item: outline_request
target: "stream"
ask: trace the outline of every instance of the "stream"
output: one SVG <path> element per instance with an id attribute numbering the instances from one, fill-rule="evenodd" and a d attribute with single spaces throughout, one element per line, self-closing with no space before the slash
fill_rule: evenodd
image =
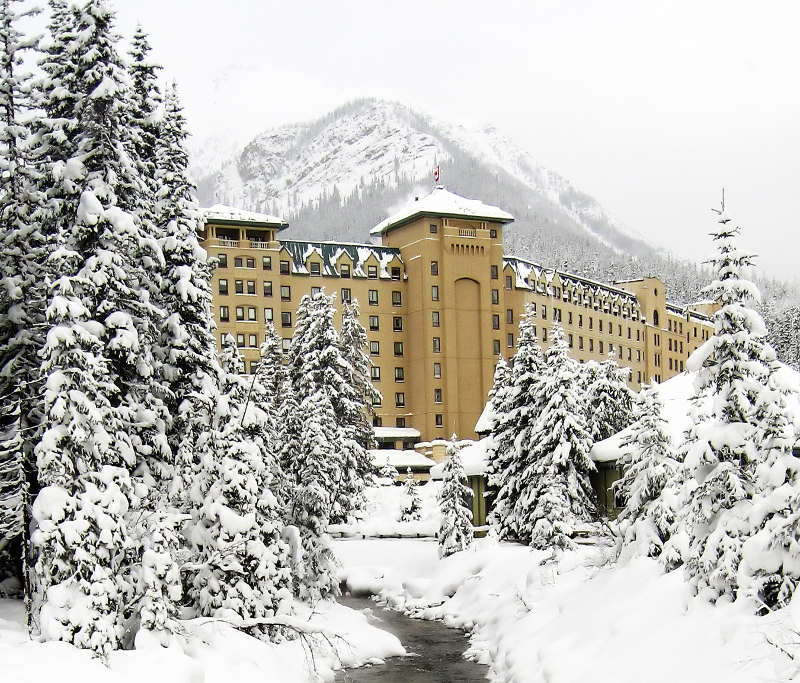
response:
<path id="1" fill-rule="evenodd" d="M 384 609 L 367 598 L 343 596 L 336 599 L 339 603 L 356 610 L 370 609 L 374 618 L 370 617 L 370 623 L 397 636 L 410 656 L 388 658 L 385 664 L 346 670 L 337 674 L 336 683 L 461 683 L 486 682 L 488 667 L 466 660 L 462 656 L 469 646 L 468 636 L 461 630 L 449 628 L 441 622 L 410 618 L 399 612 Z"/>

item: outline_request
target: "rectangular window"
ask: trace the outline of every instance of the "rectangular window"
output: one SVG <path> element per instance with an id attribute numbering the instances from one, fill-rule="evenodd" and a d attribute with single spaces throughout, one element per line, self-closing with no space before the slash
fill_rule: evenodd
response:
<path id="1" fill-rule="evenodd" d="M 443 415 L 441 414 L 435 414 L 435 425 L 438 429 L 443 427 Z"/>
<path id="2" fill-rule="evenodd" d="M 496 265 L 491 265 L 490 267 L 491 275 L 491 279 L 498 279 L 499 277 L 499 273 L 498 266 Z"/>
<path id="3" fill-rule="evenodd" d="M 430 271 L 432 276 L 438 276 L 439 273 L 438 268 L 438 261 L 431 261 L 430 264 Z"/>
<path id="4" fill-rule="evenodd" d="M 500 355 L 500 340 L 496 339 L 494 340 L 493 341 L 493 351 L 494 355 Z"/>
<path id="5" fill-rule="evenodd" d="M 250 364 L 250 373 L 254 375 L 257 371 L 260 364 L 260 361 L 251 361 Z"/>
<path id="6" fill-rule="evenodd" d="M 403 355 L 403 342 L 394 342 L 394 356 L 398 357 L 402 357 Z"/>
<path id="7" fill-rule="evenodd" d="M 281 312 L 281 319 L 282 327 L 292 327 L 292 316 L 291 312 Z"/>
<path id="8" fill-rule="evenodd" d="M 281 260 L 280 263 L 280 274 L 284 274 L 286 275 L 290 274 L 290 262 L 287 260 Z"/>
<path id="9" fill-rule="evenodd" d="M 430 234 L 437 234 L 438 232 L 438 226 L 435 224 L 430 224 L 429 227 Z"/>
<path id="10" fill-rule="evenodd" d="M 493 314 L 492 317 L 492 329 L 495 330 L 499 330 L 500 328 L 500 316 L 497 314 Z"/>
<path id="11" fill-rule="evenodd" d="M 432 311 L 432 326 L 435 327 L 439 327 L 440 325 L 440 315 L 439 311 Z"/>
<path id="12" fill-rule="evenodd" d="M 247 294 L 250 295 L 255 295 L 256 293 L 256 281 L 252 280 L 248 280 L 247 283 Z"/>
<path id="13" fill-rule="evenodd" d="M 218 267 L 221 268 L 227 268 L 228 263 L 227 260 L 227 254 L 222 253 L 224 254 L 218 254 Z"/>
<path id="14" fill-rule="evenodd" d="M 395 367 L 395 381 L 398 382 L 404 382 L 404 368 L 402 367 Z"/>
<path id="15" fill-rule="evenodd" d="M 229 306 L 221 306 L 219 310 L 219 316 L 220 320 L 225 322 L 229 321 Z"/>
<path id="16" fill-rule="evenodd" d="M 513 309 L 507 309 L 507 311 L 506 320 L 507 324 L 513 324 Z"/>
<path id="17" fill-rule="evenodd" d="M 350 303 L 352 300 L 351 288 L 342 288 L 341 291 L 341 297 L 343 302 L 345 302 Z"/>
<path id="18" fill-rule="evenodd" d="M 434 401 L 437 405 L 442 403 L 442 389 L 440 388 L 435 388 L 434 391 Z"/>
<path id="19" fill-rule="evenodd" d="M 508 333 L 507 338 L 507 344 L 508 348 L 513 348 L 514 346 L 513 334 L 512 333 Z"/>
<path id="20" fill-rule="evenodd" d="M 342 278 L 349 279 L 351 276 L 351 269 L 349 264 L 342 264 L 340 267 L 340 277 Z"/>
<path id="21" fill-rule="evenodd" d="M 320 263 L 317 263 L 314 262 L 310 263 L 310 275 L 313 276 L 317 276 L 317 277 L 321 275 L 321 267 Z"/>
<path id="22" fill-rule="evenodd" d="M 371 315 L 368 320 L 369 324 L 369 328 L 371 331 L 375 331 L 379 330 L 379 316 L 375 315 Z"/>
<path id="23" fill-rule="evenodd" d="M 431 297 L 432 301 L 439 301 L 439 288 L 436 284 L 431 287 Z"/>
<path id="24" fill-rule="evenodd" d="M 627 329 L 627 338 L 630 339 L 631 339 L 631 329 L 629 326 Z"/>
<path id="25" fill-rule="evenodd" d="M 637 383 L 641 384 L 642 379 L 641 371 L 637 371 Z"/>
<path id="26" fill-rule="evenodd" d="M 377 279 L 378 277 L 378 273 L 377 266 L 372 265 L 374 266 L 368 266 L 368 278 L 371 279 Z"/>
<path id="27" fill-rule="evenodd" d="M 492 239 L 496 239 L 497 237 L 497 229 L 490 229 L 490 238 Z"/>
<path id="28" fill-rule="evenodd" d="M 281 301 L 291 301 L 291 290 L 289 285 L 281 285 L 280 291 L 281 293 Z"/>
<path id="29" fill-rule="evenodd" d="M 396 392 L 395 395 L 395 403 L 396 407 L 404 407 L 405 405 L 405 400 L 404 393 L 402 392 Z"/>
<path id="30" fill-rule="evenodd" d="M 393 331 L 398 332 L 402 331 L 403 327 L 403 322 L 402 317 L 396 316 L 394 317 L 393 318 Z"/>
<path id="31" fill-rule="evenodd" d="M 368 301 L 369 305 L 374 306 L 378 305 L 378 290 L 368 290 Z"/>
<path id="32" fill-rule="evenodd" d="M 370 372 L 371 380 L 374 382 L 380 381 L 380 367 L 378 366 L 371 366 Z"/>
<path id="33" fill-rule="evenodd" d="M 574 335 L 570 334 L 568 336 L 568 344 L 569 348 L 573 348 L 573 336 Z"/>
<path id="34" fill-rule="evenodd" d="M 248 257 L 246 260 L 246 264 L 247 268 L 251 268 L 254 269 L 255 267 L 255 259 L 253 258 Z"/>
<path id="35" fill-rule="evenodd" d="M 392 267 L 391 270 L 391 279 L 394 280 L 399 281 L 401 278 L 401 269 L 398 267 Z"/>
<path id="36" fill-rule="evenodd" d="M 236 320 L 239 321 L 243 321 L 244 319 L 244 307 L 240 306 L 236 306 Z"/>
<path id="37" fill-rule="evenodd" d="M 578 346 L 579 350 L 583 350 L 584 348 L 584 338 L 581 336 L 579 336 L 578 341 Z"/>
<path id="38" fill-rule="evenodd" d="M 321 293 L 322 289 L 321 287 L 316 286 L 311 288 L 311 296 L 313 297 Z"/>
<path id="39" fill-rule="evenodd" d="M 283 338 L 282 341 L 282 349 L 284 353 L 288 352 L 290 350 L 291 344 L 291 338 Z"/>
<path id="40" fill-rule="evenodd" d="M 382 418 L 379 416 L 373 416 L 373 427 L 382 427 Z M 375 405 L 374 401 L 372 405 Z"/>
<path id="41" fill-rule="evenodd" d="M 405 428 L 406 426 L 406 421 L 404 417 L 397 417 L 395 421 L 396 423 L 396 427 L 399 428 Z"/>
<path id="42" fill-rule="evenodd" d="M 248 307 L 248 321 L 257 321 L 256 307 Z"/>
<path id="43" fill-rule="evenodd" d="M 439 353 L 441 350 L 441 344 L 440 337 L 433 337 L 432 342 L 432 348 L 434 353 Z"/>
<path id="44" fill-rule="evenodd" d="M 543 320 L 547 320 L 547 306 L 542 304 L 541 309 L 541 316 Z"/>
<path id="45" fill-rule="evenodd" d="M 581 328 L 583 327 L 583 319 L 582 314 L 579 314 L 578 317 L 578 327 Z"/>
<path id="46" fill-rule="evenodd" d="M 228 295 L 228 279 L 220 279 L 218 283 L 218 290 L 220 295 Z"/>
<path id="47" fill-rule="evenodd" d="M 266 297 L 273 297 L 273 290 L 272 281 L 263 281 L 263 295 Z"/>
<path id="48" fill-rule="evenodd" d="M 589 352 L 593 352 L 594 350 L 593 339 L 590 338 L 589 341 Z"/>
<path id="49" fill-rule="evenodd" d="M 264 317 L 265 321 L 272 321 L 273 319 L 273 309 L 271 308 L 264 308 Z"/>
<path id="50" fill-rule="evenodd" d="M 573 315 L 571 311 L 569 312 L 568 313 L 568 324 L 571 325 L 573 324 Z"/>
<path id="51" fill-rule="evenodd" d="M 499 290 L 495 289 L 491 289 L 491 301 L 493 305 L 498 305 L 499 303 Z"/>
<path id="52" fill-rule="evenodd" d="M 600 355 L 604 353 L 603 348 L 603 342 L 602 340 L 598 342 L 599 351 Z"/>
<path id="53" fill-rule="evenodd" d="M 272 268 L 271 257 L 269 256 L 263 256 L 262 259 L 262 269 L 265 270 L 271 270 Z"/>
<path id="54" fill-rule="evenodd" d="M 536 304 L 535 303 L 531 303 L 533 304 L 530 304 L 530 312 L 532 316 L 536 316 L 537 308 Z"/>
<path id="55" fill-rule="evenodd" d="M 238 335 L 237 333 L 237 347 L 242 348 L 245 346 L 245 336 L 243 333 L 239 333 Z"/>
<path id="56" fill-rule="evenodd" d="M 257 339 L 257 335 L 255 334 L 249 334 L 248 337 L 248 346 L 252 348 L 256 347 L 258 344 Z"/>
<path id="57" fill-rule="evenodd" d="M 439 363 L 434 363 L 433 375 L 435 379 L 440 379 L 441 377 L 441 364 Z"/>
<path id="58" fill-rule="evenodd" d="M 370 351 L 370 355 L 375 355 L 375 356 L 379 355 L 380 351 L 379 350 L 379 342 L 377 341 L 370 341 L 369 344 Z"/>
<path id="59" fill-rule="evenodd" d="M 641 350 L 637 350 L 636 354 L 636 358 L 637 362 L 641 362 Z"/>
<path id="60" fill-rule="evenodd" d="M 402 295 L 401 291 L 392 291 L 392 306 L 402 306 Z"/>
<path id="61" fill-rule="evenodd" d="M 511 290 L 512 288 L 512 275 L 511 277 L 510 275 L 505 277 L 505 289 L 507 290 Z"/>
<path id="62" fill-rule="evenodd" d="M 373 396 L 372 401 L 372 405 L 375 406 L 380 407 L 382 404 L 382 396 L 378 393 L 377 393 Z"/>
<path id="63" fill-rule="evenodd" d="M 242 257 L 235 257 L 234 260 L 234 264 L 236 268 L 240 268 L 243 267 L 243 261 Z"/>
<path id="64" fill-rule="evenodd" d="M 547 329 L 543 327 L 542 330 L 542 340 L 543 342 L 547 342 L 548 340 L 547 333 Z"/>
<path id="65" fill-rule="evenodd" d="M 683 372 L 684 368 L 684 363 L 681 359 L 680 364 L 680 372 Z"/>
<path id="66" fill-rule="evenodd" d="M 588 326 L 589 330 L 593 330 L 593 319 L 590 315 L 589 320 L 589 324 Z"/>
<path id="67" fill-rule="evenodd" d="M 671 357 L 667 360 L 669 360 L 669 370 L 673 370 L 673 360 Z"/>
<path id="68" fill-rule="evenodd" d="M 603 333 L 603 321 L 601 318 L 598 322 L 598 328 L 599 332 Z"/>
<path id="69" fill-rule="evenodd" d="M 622 326 L 620 325 L 618 325 L 618 336 L 622 337 L 623 333 L 622 332 Z"/>

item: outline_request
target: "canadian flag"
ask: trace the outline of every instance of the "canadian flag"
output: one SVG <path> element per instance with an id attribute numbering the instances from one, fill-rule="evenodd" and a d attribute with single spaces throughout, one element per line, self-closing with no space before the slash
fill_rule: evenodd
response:
<path id="1" fill-rule="evenodd" d="M 437 166 L 434 172 L 434 178 L 435 182 L 438 182 L 439 181 L 440 173 L 440 169 L 438 165 Z"/>

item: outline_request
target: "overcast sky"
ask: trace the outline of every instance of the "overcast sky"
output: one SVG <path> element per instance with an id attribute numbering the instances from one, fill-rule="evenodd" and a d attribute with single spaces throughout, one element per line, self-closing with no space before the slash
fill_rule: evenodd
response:
<path id="1" fill-rule="evenodd" d="M 154 58 L 164 65 L 164 77 L 177 80 L 191 130 L 199 136 L 233 126 L 237 137 L 281 124 L 314 118 L 357 96 L 392 98 L 452 121 L 493 123 L 542 163 L 600 201 L 610 214 L 654 243 L 691 258 L 701 259 L 713 251 L 708 235 L 724 186 L 728 210 L 742 229 L 743 245 L 758 254 L 760 269 L 789 278 L 795 275 L 800 229 L 800 3 L 795 0 L 780 2 L 694 1 L 686 2 L 563 0 L 512 2 L 319 1 L 211 0 L 111 0 L 118 13 L 118 31 L 128 40 L 138 19 L 150 36 Z"/>

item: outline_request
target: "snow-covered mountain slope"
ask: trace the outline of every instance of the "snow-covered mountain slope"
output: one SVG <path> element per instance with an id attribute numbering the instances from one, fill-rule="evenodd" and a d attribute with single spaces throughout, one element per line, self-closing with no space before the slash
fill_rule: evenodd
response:
<path id="1" fill-rule="evenodd" d="M 375 100 L 359 100 L 341 107 L 317 121 L 267 130 L 232 154 L 229 142 L 222 137 L 194 147 L 191 167 L 201 203 L 206 206 L 218 203 L 285 217 L 290 224 L 286 238 L 367 241 L 369 230 L 411 197 L 429 192 L 435 184 L 432 171 L 439 166 L 446 189 L 505 208 L 516 220 L 504 233 L 507 251 L 539 261 L 546 266 L 564 267 L 583 275 L 610 281 L 656 273 L 668 281 L 677 301 L 694 298 L 702 282 L 695 267 L 668 258 L 609 216 L 596 200 L 570 185 L 563 177 L 539 165 L 530 154 L 490 126 L 470 128 L 442 121 L 398 103 Z"/>

